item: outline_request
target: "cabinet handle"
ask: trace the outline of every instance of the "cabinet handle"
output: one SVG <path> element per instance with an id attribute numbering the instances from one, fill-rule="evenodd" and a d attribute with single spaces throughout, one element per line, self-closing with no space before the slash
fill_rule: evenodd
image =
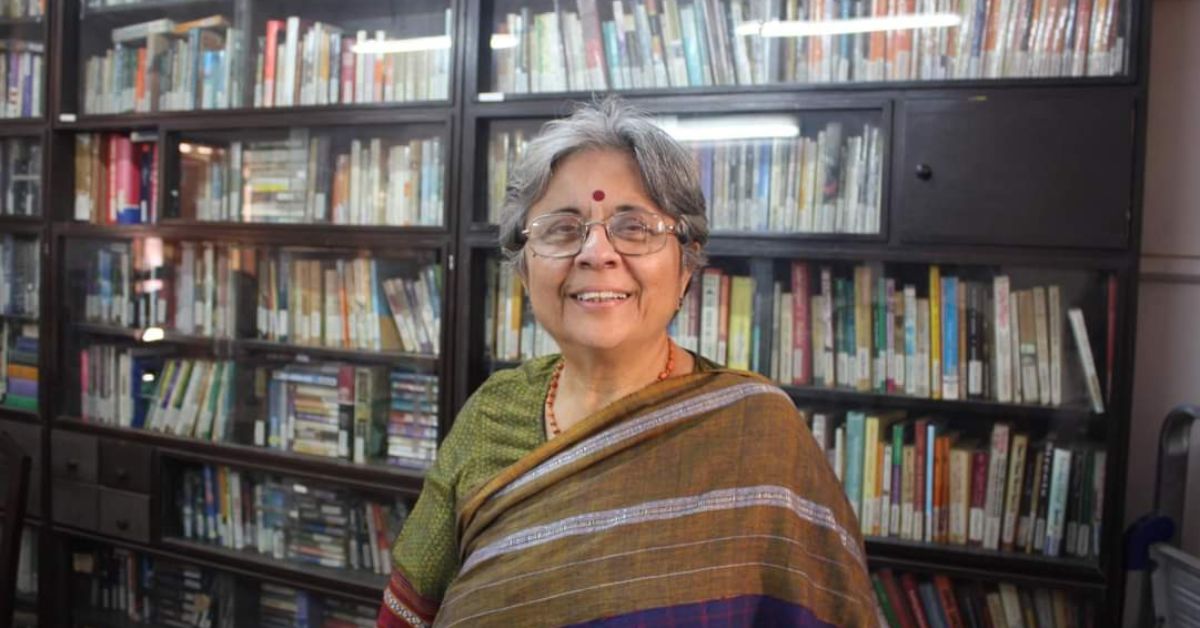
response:
<path id="1" fill-rule="evenodd" d="M 928 164 L 922 163 L 916 166 L 915 170 L 915 174 L 918 179 L 924 181 L 929 181 L 933 175 L 932 169 Z"/>
<path id="2" fill-rule="evenodd" d="M 128 530 L 130 525 L 128 519 L 120 519 L 115 522 L 117 529 L 123 532 Z"/>
<path id="3" fill-rule="evenodd" d="M 119 468 L 116 472 L 116 477 L 118 481 L 124 483 L 128 478 L 128 472 L 124 469 Z"/>
<path id="4" fill-rule="evenodd" d="M 70 459 L 66 461 L 66 468 L 69 473 L 73 474 L 77 473 L 79 466 L 78 461 L 74 459 Z"/>

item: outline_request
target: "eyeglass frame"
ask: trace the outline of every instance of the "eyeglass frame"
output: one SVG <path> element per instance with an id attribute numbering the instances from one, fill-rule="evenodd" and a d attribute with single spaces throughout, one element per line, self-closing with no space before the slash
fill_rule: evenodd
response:
<path id="1" fill-rule="evenodd" d="M 580 254 L 587 242 L 593 226 L 600 225 L 604 227 L 604 232 L 613 248 L 618 254 L 628 257 L 637 257 L 654 254 L 661 251 L 665 246 L 666 238 L 663 239 L 663 247 L 642 253 L 625 253 L 618 250 L 616 242 L 609 230 L 609 222 L 616 217 L 633 213 L 649 214 L 658 218 L 660 222 L 655 235 L 673 234 L 682 246 L 687 243 L 687 231 L 686 224 L 681 221 L 666 225 L 667 217 L 657 212 L 639 208 L 633 211 L 615 212 L 603 220 L 583 221 L 581 217 L 573 213 L 565 211 L 556 211 L 540 215 L 530 221 L 531 226 L 519 231 L 524 239 L 522 246 L 530 245 L 530 236 L 532 224 L 540 219 L 557 216 L 572 217 L 582 222 L 580 229 L 581 236 L 578 249 L 574 253 L 562 255 L 545 255 L 530 249 L 534 255 L 550 259 L 564 259 L 574 257 Z"/>

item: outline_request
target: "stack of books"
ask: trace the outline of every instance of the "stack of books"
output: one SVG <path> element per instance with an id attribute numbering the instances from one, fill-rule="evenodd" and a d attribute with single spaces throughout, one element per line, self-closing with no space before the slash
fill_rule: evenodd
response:
<path id="1" fill-rule="evenodd" d="M 34 324 L 24 324 L 1 320 L 0 325 L 0 406 L 32 412 L 38 411 L 39 385 L 39 345 L 38 326 Z"/>
<path id="2" fill-rule="evenodd" d="M 360 257 L 350 258 L 309 257 L 283 249 L 274 255 L 261 255 L 258 265 L 258 336 L 262 339 L 295 344 L 375 351 L 402 351 L 435 355 L 440 349 L 442 271 L 439 265 L 427 265 L 388 277 L 388 271 L 380 269 L 381 262 L 373 258 Z"/>
<path id="3" fill-rule="evenodd" d="M 41 270 L 40 262 L 41 256 L 39 240 L 15 237 L 11 234 L 0 234 L 0 304 L 0 315 L 23 317 L 38 317 L 40 312 Z"/>
<path id="4" fill-rule="evenodd" d="M 403 501 L 387 504 L 365 499 L 342 490 L 312 485 L 307 482 L 221 466 L 203 465 L 184 469 L 179 477 L 177 501 L 183 538 L 236 550 L 252 551 L 288 562 L 337 569 L 365 571 L 382 575 L 390 574 L 390 546 L 409 512 Z"/>
<path id="5" fill-rule="evenodd" d="M 1070 444 L 1052 433 L 1037 439 L 1005 422 L 993 423 L 990 435 L 980 439 L 944 420 L 924 417 L 909 420 L 902 412 L 849 411 L 843 414 L 810 410 L 812 433 L 843 485 L 865 536 L 954 545 L 1049 556 L 1099 557 L 1102 534 L 1106 464 L 1106 450 L 1089 443 Z"/>
<path id="6" fill-rule="evenodd" d="M 241 68 L 243 55 L 240 33 L 224 15 L 213 15 L 180 23 L 166 17 L 114 28 L 111 32 L 112 46 L 101 54 L 89 56 L 85 62 L 83 81 L 83 110 L 89 114 L 115 114 L 119 113 L 231 108 L 242 106 Z"/>
<path id="7" fill-rule="evenodd" d="M 287 586 L 263 582 L 260 587 L 257 625 L 269 628 L 287 628 L 317 626 L 332 628 L 374 628 L 378 608 L 315 595 L 306 591 Z"/>
<path id="8" fill-rule="evenodd" d="M 318 364 L 294 364 L 270 371 L 266 417 L 256 422 L 255 445 L 331 458 L 338 458 L 363 463 L 383 457 L 382 445 L 388 396 L 386 368 L 333 363 Z"/>
<path id="9" fill-rule="evenodd" d="M 266 20 L 264 34 L 258 37 L 254 76 L 254 107 L 320 106 L 440 100 L 448 99 L 451 67 L 452 12 L 447 8 L 444 12 L 405 15 L 406 29 L 424 36 L 405 38 L 382 31 L 358 30 L 352 33 L 336 25 L 294 16 Z"/>
<path id="10" fill-rule="evenodd" d="M 484 307 L 485 344 L 492 359 L 504 361 L 518 361 L 559 352 L 557 343 L 535 318 L 524 285 L 510 264 L 497 262 L 489 258 L 486 274 L 487 284 Z"/>
<path id="11" fill-rule="evenodd" d="M 0 43 L 0 53 L 4 54 L 0 62 L 0 85 L 7 86 L 6 97 L 0 97 L 0 118 L 26 118 L 42 116 L 43 109 L 44 77 L 46 73 L 44 43 L 17 39 L 2 39 Z"/>
<path id="12" fill-rule="evenodd" d="M 741 232 L 874 234 L 879 232 L 882 201 L 882 163 L 886 153 L 880 128 L 872 124 L 855 125 L 829 121 L 809 136 L 801 134 L 794 138 L 762 140 L 694 140 L 685 135 L 688 121 L 663 120 L 668 131 L 683 139 L 697 162 L 701 186 L 707 203 L 710 229 Z M 731 122 L 721 117 L 704 120 Z"/>
<path id="13" fill-rule="evenodd" d="M 156 136 L 137 133 L 130 134 L 114 133 L 93 134 L 81 133 L 75 135 L 75 167 L 74 216 L 76 220 L 100 224 L 141 224 L 157 222 L 158 173 Z"/>
<path id="14" fill-rule="evenodd" d="M 689 291 L 670 331 L 681 345 L 729 367 L 763 372 L 781 383 L 950 400 L 975 399 L 1059 407 L 1084 396 L 1093 412 L 1105 411 L 1097 370 L 1082 311 L 1063 302 L 1061 287 L 1053 284 L 1016 290 L 1007 274 L 978 280 L 946 274 L 937 266 L 929 266 L 918 282 L 910 272 L 905 277 L 890 277 L 879 265 L 863 264 L 842 275 L 837 268 L 793 261 L 789 281 L 775 281 L 770 296 L 762 294 L 753 277 L 730 274 L 716 267 L 706 268 Z M 1066 361 L 1066 327 L 1070 327 L 1078 361 Z M 767 320 L 753 315 L 756 301 L 765 299 L 771 315 Z M 761 355 L 759 338 L 769 337 L 770 355 Z M 1114 337 L 1108 339 L 1107 356 L 1112 356 Z"/>
<path id="15" fill-rule="evenodd" d="M 439 226 L 444 222 L 444 153 L 440 136 L 412 139 L 372 136 L 351 139 L 344 145 L 334 145 L 332 136 L 294 128 L 286 138 L 243 141 L 236 140 L 224 145 L 184 142 L 180 144 L 181 190 L 178 218 L 191 220 L 312 224 L 412 226 Z"/>
<path id="16" fill-rule="evenodd" d="M 417 470 L 424 470 L 431 466 L 436 456 L 438 429 L 438 408 L 439 396 L 438 379 L 436 375 L 411 372 L 395 369 L 390 373 L 391 387 L 391 400 L 388 418 L 386 452 L 389 464 Z"/>
<path id="17" fill-rule="evenodd" d="M 3 164 L 3 172 L 0 172 L 0 187 L 3 191 L 0 201 L 0 215 L 21 216 L 35 216 L 41 214 L 41 167 L 42 153 L 40 140 L 25 138 L 11 138 L 0 141 L 0 164 Z"/>
<path id="18" fill-rule="evenodd" d="M 785 82 L 818 83 L 1115 75 L 1125 71 L 1128 7 L 1118 0 L 1096 0 L 1062 13 L 1032 0 L 1015 0 L 992 5 L 975 0 L 958 4 L 948 11 L 957 25 L 870 31 L 853 26 L 853 20 L 886 20 L 913 13 L 913 9 L 879 2 L 857 6 L 832 0 L 764 4 L 745 0 L 617 0 L 611 3 L 578 0 L 565 2 L 548 11 L 527 6 L 493 16 L 492 89 L 504 93 L 665 89 L 717 86 L 758 85 Z M 844 32 L 808 34 L 811 23 L 834 23 L 849 22 Z M 922 8 L 919 12 L 932 14 L 932 5 Z"/>
<path id="19" fill-rule="evenodd" d="M 1080 596 L 1063 590 L 1043 587 L 1021 587 L 1009 582 L 988 583 L 952 580 L 946 575 L 921 576 L 911 573 L 896 573 L 891 569 L 880 569 L 871 575 L 883 621 L 892 628 L 916 628 L 922 626 L 960 626 L 970 628 L 983 628 L 991 626 L 1036 626 L 1048 628 L 1065 628 L 1096 625 L 1095 607 Z"/>

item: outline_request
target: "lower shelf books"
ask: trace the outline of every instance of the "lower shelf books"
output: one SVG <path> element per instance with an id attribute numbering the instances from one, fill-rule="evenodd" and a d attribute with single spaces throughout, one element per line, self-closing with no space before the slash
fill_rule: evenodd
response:
<path id="1" fill-rule="evenodd" d="M 12 322 L 7 320 L 0 320 L 0 406 L 31 412 L 38 411 L 39 381 L 39 337 L 37 324 Z"/>
<path id="2" fill-rule="evenodd" d="M 3 193 L 0 197 L 0 215 L 17 216 L 37 216 L 41 210 L 41 169 L 42 155 L 40 139 L 18 137 L 0 140 L 0 164 L 3 164 L 3 171 L 0 175 L 0 189 Z"/>
<path id="3" fill-rule="evenodd" d="M 910 419 L 900 412 L 851 411 L 843 413 L 809 411 L 811 431 L 843 485 L 866 537 L 887 537 L 920 542 L 979 547 L 1000 551 L 1091 559 L 1099 556 L 1105 482 L 1106 450 L 1086 442 L 1066 443 L 1050 432 L 1039 439 L 1004 422 L 993 423 L 989 436 L 960 430 L 950 421 L 926 417 Z"/>
<path id="4" fill-rule="evenodd" d="M 881 615 L 880 624 L 892 628 L 944 627 L 993 628 L 1039 627 L 1046 628 L 1089 628 L 1096 625 L 1095 606 L 1083 597 L 1060 589 L 1021 587 L 1009 582 L 989 583 L 954 580 L 945 575 L 937 574 L 931 576 L 894 572 L 890 569 L 881 569 L 871 574 Z"/>
<path id="5" fill-rule="evenodd" d="M 286 586 L 264 582 L 260 586 L 257 626 L 265 628 L 306 628 L 310 627 L 335 628 L 374 628 L 378 608 L 360 604 L 341 601 L 334 598 L 322 598 L 306 591 Z"/>
<path id="6" fill-rule="evenodd" d="M 235 588 L 232 576 L 169 560 L 142 555 L 128 549 L 100 546 L 73 548 L 71 555 L 72 609 L 76 614 L 73 622 L 76 626 L 133 624 L 152 626 L 231 626 Z"/>
<path id="7" fill-rule="evenodd" d="M 310 591 L 123 549 L 81 541 L 71 541 L 72 622 L 73 626 L 147 626 L 236 628 L 246 626 L 301 628 L 338 628 L 374 626 L 377 607 L 316 594 Z"/>
<path id="8" fill-rule="evenodd" d="M 40 314 L 40 296 L 41 288 L 40 265 L 41 253 L 39 240 L 33 238 L 15 237 L 11 234 L 0 234 L 0 315 L 35 317 Z"/>
<path id="9" fill-rule="evenodd" d="M 387 503 L 361 497 L 345 490 L 312 484 L 307 481 L 222 466 L 203 465 L 183 468 L 174 484 L 178 489 L 176 498 L 179 532 L 184 539 L 241 551 L 253 552 L 291 563 L 388 575 L 391 569 L 390 548 L 408 513 L 408 506 L 400 499 Z"/>

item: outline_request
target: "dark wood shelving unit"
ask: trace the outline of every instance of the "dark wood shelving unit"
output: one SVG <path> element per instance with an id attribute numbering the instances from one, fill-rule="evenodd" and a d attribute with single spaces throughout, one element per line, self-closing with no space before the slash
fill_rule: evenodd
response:
<path id="1" fill-rule="evenodd" d="M 361 601 L 374 602 L 387 583 L 388 577 L 360 571 L 333 569 L 326 567 L 275 560 L 250 551 L 240 551 L 191 541 L 180 538 L 163 537 L 160 544 L 178 554 L 181 558 L 205 560 L 214 566 L 236 568 L 244 572 L 260 574 L 286 582 L 304 582 L 306 587 L 342 596 L 352 597 Z"/>
<path id="2" fill-rule="evenodd" d="M 364 465 L 283 451 L 82 422 L 70 400 L 78 392 L 76 344 L 80 337 L 143 347 L 142 330 L 82 322 L 67 260 L 83 241 L 162 239 L 371 255 L 378 259 L 413 259 L 440 264 L 443 272 L 441 345 L 439 356 L 293 345 L 251 338 L 213 338 L 166 331 L 158 344 L 223 359 L 289 358 L 410 367 L 438 375 L 440 438 L 444 438 L 465 398 L 494 370 L 518 364 L 488 359 L 483 347 L 484 258 L 498 254 L 497 226 L 485 224 L 489 124 L 545 120 L 570 113 L 574 102 L 594 100 L 584 92 L 489 95 L 491 13 L 496 5 L 478 0 L 448 0 L 454 16 L 449 99 L 369 104 L 87 114 L 83 110 L 84 61 L 99 46 L 111 46 L 110 29 L 164 17 L 190 19 L 221 14 L 249 22 L 241 33 L 246 77 L 254 71 L 254 51 L 265 20 L 311 9 L 317 2 L 292 10 L 279 0 L 157 0 L 103 8 L 82 8 L 87 0 L 51 1 L 43 18 L 0 18 L 0 28 L 24 37 L 38 29 L 46 46 L 42 116 L 0 120 L 0 138 L 38 138 L 42 147 L 40 216 L 0 216 L 0 233 L 42 238 L 40 316 L 14 319 L 39 326 L 39 408 L 34 412 L 0 407 L 0 420 L 37 433 L 40 445 L 34 464 L 42 515 L 25 517 L 39 531 L 39 617 L 43 626 L 71 625 L 54 591 L 67 591 L 70 541 L 80 539 L 369 604 L 377 604 L 385 577 L 303 566 L 165 535 L 162 480 L 177 463 L 224 465 L 304 478 L 371 494 L 410 497 L 422 490 L 423 474 L 381 464 Z M 1096 598 L 1099 617 L 1118 616 L 1124 595 L 1121 530 L 1130 420 L 1145 140 L 1150 4 L 1126 0 L 1129 7 L 1128 70 L 1112 77 L 789 84 L 622 91 L 619 95 L 650 114 L 871 114 L 885 137 L 880 232 L 872 235 L 713 232 L 706 253 L 718 264 L 781 268 L 791 259 L 842 266 L 863 261 L 895 266 L 937 264 L 949 268 L 1034 269 L 1118 279 L 1115 369 L 1103 416 L 1076 406 L 1046 407 L 975 400 L 947 401 L 816 387 L 783 387 L 800 407 L 896 409 L 982 424 L 1001 419 L 1025 426 L 1079 426 L 1102 439 L 1108 452 L 1102 561 L 1042 557 L 879 538 L 866 540 L 871 566 L 1073 590 Z M 385 129 L 399 125 L 439 127 L 443 144 L 444 223 L 436 228 L 186 221 L 165 218 L 150 225 L 97 225 L 74 221 L 74 141 L 82 133 L 140 131 L 153 138 L 159 147 L 157 216 L 166 217 L 182 177 L 173 152 L 180 140 L 300 127 Z M 1094 184 L 1128 183 L 1116 201 L 1127 206 L 1117 219 L 1111 204 L 1086 208 L 1104 216 L 1070 229 L 1069 212 L 1035 221 L 1021 202 L 997 213 L 992 195 L 1012 192 L 1016 198 L 1058 198 L 1059 189 L 1040 180 L 1018 180 L 986 193 L 971 185 L 936 189 L 943 198 L 913 184 L 913 163 L 926 152 L 949 161 L 938 169 L 934 181 L 953 181 L 960 163 L 941 152 L 954 138 L 929 139 L 922 114 L 952 124 L 972 107 L 995 107 L 1022 120 L 1046 102 L 1064 103 L 1082 116 L 1097 111 L 1122 114 L 1124 141 L 1081 155 L 1080 162 L 1121 162 Z M 94 490 L 116 492 L 104 484 L 105 462 L 143 462 L 149 489 L 135 496 L 148 512 L 149 541 L 64 523 L 69 504 L 63 503 L 61 457 L 82 455 L 98 466 Z M 984 165 L 1054 149 L 1055 142 L 1003 137 L 975 148 Z M 369 0 L 337 4 L 337 10 L 373 15 Z M 926 237 L 916 231 L 937 216 L 940 233 Z M 120 618 L 96 616 L 95 622 L 121 626 Z M 992 215 L 1006 216 L 1004 224 L 982 227 Z M 986 169 L 981 165 L 968 181 L 984 180 Z M 1004 229 L 1024 225 L 1026 238 Z M 1092 186 L 1065 182 L 1070 191 Z"/>
<path id="3" fill-rule="evenodd" d="M 87 422 L 73 417 L 60 416 L 55 423 L 56 428 L 91 434 L 117 440 L 142 442 L 157 447 L 161 455 L 215 464 L 255 468 L 282 473 L 292 473 L 328 483 L 378 492 L 397 493 L 414 496 L 419 492 L 424 477 L 421 473 L 379 463 L 363 465 L 341 460 L 235 443 L 207 441 L 148 430 L 122 427 Z"/>

